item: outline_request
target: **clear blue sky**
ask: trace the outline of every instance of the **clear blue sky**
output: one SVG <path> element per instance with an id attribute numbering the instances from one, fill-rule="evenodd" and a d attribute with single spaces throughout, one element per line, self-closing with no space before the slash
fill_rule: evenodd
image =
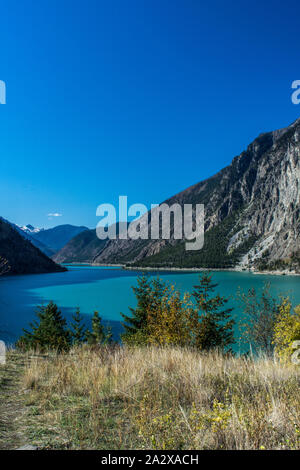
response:
<path id="1" fill-rule="evenodd" d="M 300 116 L 300 107 L 291 103 L 291 82 L 300 78 L 299 54 L 300 1 L 273 1 L 128 0 L 88 0 L 82 1 L 48 0 L 0 0 L 1 21 L 0 36 L 1 51 L 0 78 L 7 84 L 7 105 L 0 105 L 0 215 L 18 224 L 30 223 L 36 226 L 48 227 L 63 223 L 82 224 L 95 227 L 97 220 L 95 213 L 98 203 L 116 203 L 118 195 L 128 195 L 129 203 L 157 203 L 216 172 L 226 165 L 250 143 L 259 133 L 286 126 Z M 63 216 L 50 219 L 47 214 L 56 212 Z"/>

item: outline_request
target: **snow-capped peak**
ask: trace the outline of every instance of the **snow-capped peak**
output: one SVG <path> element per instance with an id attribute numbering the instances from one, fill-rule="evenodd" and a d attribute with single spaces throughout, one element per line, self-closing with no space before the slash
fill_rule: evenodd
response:
<path id="1" fill-rule="evenodd" d="M 23 226 L 19 226 L 20 229 L 27 233 L 37 233 L 43 230 L 44 229 L 38 228 L 33 227 L 31 224 L 30 224 Z"/>

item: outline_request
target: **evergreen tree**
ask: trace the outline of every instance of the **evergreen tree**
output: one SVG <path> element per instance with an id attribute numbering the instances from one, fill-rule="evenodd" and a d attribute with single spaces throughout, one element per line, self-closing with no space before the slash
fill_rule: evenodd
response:
<path id="1" fill-rule="evenodd" d="M 104 344 L 112 344 L 113 342 L 113 337 L 112 328 L 109 326 L 108 325 L 105 329 L 105 337 Z"/>
<path id="2" fill-rule="evenodd" d="M 92 320 L 92 331 L 87 332 L 87 339 L 89 344 L 92 345 L 103 344 L 107 344 L 112 342 L 112 332 L 110 327 L 106 328 L 102 325 L 102 320 L 97 311 L 95 311 Z"/>
<path id="3" fill-rule="evenodd" d="M 150 281 L 148 277 L 144 274 L 137 278 L 137 287 L 132 287 L 132 288 L 137 300 L 137 308 L 129 308 L 132 316 L 128 316 L 121 313 L 122 317 L 126 321 L 122 324 L 125 329 L 125 333 L 121 335 L 123 342 L 134 344 L 143 344 L 147 342 L 147 324 L 149 309 L 154 311 L 156 307 L 158 308 L 160 304 L 166 288 L 165 283 L 158 277 Z"/>
<path id="4" fill-rule="evenodd" d="M 58 309 L 57 305 L 51 301 L 47 306 L 39 306 L 37 312 L 38 321 L 30 323 L 31 331 L 23 329 L 24 333 L 17 342 L 17 346 L 26 349 L 40 349 L 41 351 L 51 349 L 59 351 L 68 350 L 71 343 L 71 335 L 67 328 L 67 322 Z"/>
<path id="5" fill-rule="evenodd" d="M 147 319 L 147 310 L 150 300 L 151 288 L 149 278 L 144 274 L 138 277 L 137 282 L 138 286 L 132 288 L 137 300 L 137 308 L 129 308 L 132 316 L 128 316 L 122 313 L 120 314 L 124 320 L 123 326 L 126 332 L 122 335 L 122 339 L 126 341 L 128 339 L 139 332 L 145 327 Z"/>
<path id="6" fill-rule="evenodd" d="M 87 330 L 84 324 L 83 323 L 83 317 L 80 313 L 80 309 L 78 308 L 77 307 L 75 314 L 72 315 L 72 319 L 73 321 L 71 324 L 71 331 L 72 343 L 77 346 L 81 344 L 85 341 L 87 332 Z"/>
<path id="7" fill-rule="evenodd" d="M 231 317 L 232 308 L 224 309 L 224 307 L 228 301 L 225 297 L 221 297 L 219 294 L 213 297 L 212 295 L 218 284 L 213 284 L 211 275 L 203 274 L 199 279 L 199 285 L 194 286 L 194 290 L 192 293 L 197 308 L 191 311 L 191 316 L 190 320 L 194 346 L 200 349 L 205 350 L 220 348 L 223 350 L 229 346 L 234 342 L 233 333 L 233 329 L 234 321 Z"/>
<path id="8" fill-rule="evenodd" d="M 149 300 L 151 303 L 151 308 L 153 309 L 157 306 L 161 305 L 161 302 L 163 298 L 169 291 L 170 287 L 167 286 L 165 282 L 163 282 L 158 276 L 154 279 L 153 279 L 150 285 L 150 293 Z"/>

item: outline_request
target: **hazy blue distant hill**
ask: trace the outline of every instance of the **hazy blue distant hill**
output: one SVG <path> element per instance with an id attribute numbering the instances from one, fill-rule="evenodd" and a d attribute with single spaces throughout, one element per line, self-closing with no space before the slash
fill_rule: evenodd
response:
<path id="1" fill-rule="evenodd" d="M 31 233 L 31 236 L 36 240 L 45 245 L 52 251 L 52 255 L 58 251 L 64 246 L 73 238 L 79 234 L 90 229 L 84 226 L 79 226 L 81 227 L 65 224 L 67 225 L 60 225 L 50 229 L 40 231 L 35 233 Z"/>

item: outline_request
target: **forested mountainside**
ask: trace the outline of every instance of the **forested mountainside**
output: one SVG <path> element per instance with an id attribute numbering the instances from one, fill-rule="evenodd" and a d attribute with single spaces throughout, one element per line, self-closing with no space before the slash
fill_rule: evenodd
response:
<path id="1" fill-rule="evenodd" d="M 65 271 L 66 269 L 57 264 L 43 253 L 28 240 L 19 234 L 17 230 L 14 229 L 12 225 L 0 218 L 0 257 L 6 260 L 9 268 L 8 274 L 32 274 Z"/>
<path id="2" fill-rule="evenodd" d="M 0 220 L 2 220 L 12 226 L 14 230 L 16 230 L 21 236 L 27 240 L 28 240 L 41 251 L 49 257 L 53 256 L 55 252 L 38 240 L 35 239 L 32 235 L 32 231 L 26 229 L 27 225 L 26 227 L 21 227 L 7 220 L 0 216 Z M 31 227 L 30 225 L 27 227 Z"/>

